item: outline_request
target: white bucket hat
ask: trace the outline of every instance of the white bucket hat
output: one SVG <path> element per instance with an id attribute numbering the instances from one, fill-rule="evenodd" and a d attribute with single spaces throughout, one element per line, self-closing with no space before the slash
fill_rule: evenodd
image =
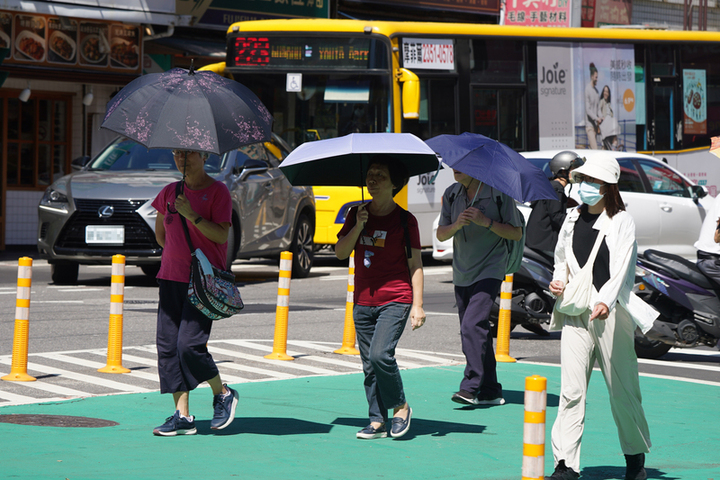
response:
<path id="1" fill-rule="evenodd" d="M 580 167 L 571 171 L 572 182 L 576 182 L 576 175 L 582 175 L 594 178 L 610 184 L 617 184 L 620 176 L 620 168 L 616 159 L 609 154 L 601 152 L 593 152 L 586 156 L 584 164 Z"/>

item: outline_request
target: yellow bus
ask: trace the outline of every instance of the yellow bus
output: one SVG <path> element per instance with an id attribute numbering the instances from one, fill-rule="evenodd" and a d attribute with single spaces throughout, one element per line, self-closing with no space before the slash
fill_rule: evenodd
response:
<path id="1" fill-rule="evenodd" d="M 304 142 L 359 132 L 412 132 L 424 140 L 440 134 L 479 133 L 498 140 L 519 151 L 564 148 L 600 148 L 673 153 L 710 146 L 710 137 L 720 129 L 720 97 L 715 93 L 720 82 L 720 33 L 622 28 L 553 28 L 466 24 L 309 19 L 238 22 L 227 30 L 227 62 L 218 67 L 254 91 L 275 116 L 274 131 L 294 147 Z M 441 195 L 453 176 L 443 170 L 433 183 L 431 174 L 414 177 L 395 199 L 419 218 L 422 245 L 432 245 L 431 223 L 439 212 Z M 315 189 L 317 208 L 315 243 L 334 244 L 348 208 L 361 200 L 360 188 L 320 187 Z M 601 107 L 605 126 L 597 121 Z"/>

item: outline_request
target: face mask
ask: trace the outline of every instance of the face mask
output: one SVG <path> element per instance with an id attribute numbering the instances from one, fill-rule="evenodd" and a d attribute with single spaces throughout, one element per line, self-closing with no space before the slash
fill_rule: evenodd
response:
<path id="1" fill-rule="evenodd" d="M 582 182 L 579 187 L 578 193 L 582 202 L 586 204 L 591 206 L 596 205 L 604 196 L 600 192 L 601 185 L 596 183 Z"/>

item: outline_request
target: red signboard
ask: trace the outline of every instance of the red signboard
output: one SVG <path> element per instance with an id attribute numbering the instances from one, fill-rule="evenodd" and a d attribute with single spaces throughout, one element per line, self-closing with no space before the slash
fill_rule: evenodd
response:
<path id="1" fill-rule="evenodd" d="M 506 12 L 505 25 L 535 26 L 570 27 L 570 0 L 507 0 L 506 5 Z"/>

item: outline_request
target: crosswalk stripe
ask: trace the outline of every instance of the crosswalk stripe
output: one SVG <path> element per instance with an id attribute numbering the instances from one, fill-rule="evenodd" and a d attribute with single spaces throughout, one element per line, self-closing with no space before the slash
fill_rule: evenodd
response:
<path id="1" fill-rule="evenodd" d="M 261 363 L 264 363 L 291 369 L 299 370 L 316 374 L 327 374 L 334 375 L 338 372 L 334 371 L 305 365 L 296 364 L 298 363 L 266 359 L 261 356 L 252 355 L 230 350 L 223 349 L 218 347 L 209 346 L 210 353 L 216 353 Z"/>
<path id="2" fill-rule="evenodd" d="M 86 397 L 93 394 L 54 384 L 41 381 L 35 381 L 31 382 L 16 382 L 16 384 L 22 384 L 20 386 L 43 391 L 60 395 L 67 397 Z M 0 376 L 5 375 L 0 372 Z"/>
<path id="3" fill-rule="evenodd" d="M 100 376 L 91 376 L 49 366 L 40 364 L 33 362 L 28 362 L 28 370 L 31 371 L 41 372 L 47 374 L 53 374 L 95 385 L 101 386 L 115 390 L 126 392 L 143 393 L 151 391 L 144 388 L 105 379 Z M 0 357 L 0 363 L 11 365 L 10 361 Z"/>
<path id="4" fill-rule="evenodd" d="M 354 370 L 361 368 L 360 364 L 348 362 L 338 359 L 320 357 L 316 355 L 309 355 L 303 352 L 293 351 L 288 350 L 287 353 L 291 356 L 298 356 L 302 355 L 304 359 L 306 359 L 321 363 L 330 364 L 343 367 L 350 368 Z M 263 351 L 272 351 L 272 346 L 259 344 L 253 342 L 239 340 L 241 341 L 228 341 L 227 343 L 248 348 L 257 349 Z M 321 351 L 333 351 L 333 348 L 312 344 L 310 342 L 288 341 L 288 344 L 294 345 L 302 347 L 313 346 L 307 348 L 315 348 Z"/>
<path id="5" fill-rule="evenodd" d="M 36 354 L 36 356 L 80 366 L 86 367 L 97 370 L 106 366 L 106 364 L 89 360 L 82 359 L 61 354 L 43 353 L 45 354 Z M 146 380 L 157 381 L 158 379 L 157 375 L 154 375 L 143 372 L 131 371 L 132 372 L 122 375 L 128 375 Z"/>
<path id="6" fill-rule="evenodd" d="M 34 403 L 38 401 L 35 398 L 21 395 L 13 394 L 14 393 L 0 391 L 0 397 L 4 400 L 18 404 Z M 4 372 L 2 375 L 6 375 Z"/>

